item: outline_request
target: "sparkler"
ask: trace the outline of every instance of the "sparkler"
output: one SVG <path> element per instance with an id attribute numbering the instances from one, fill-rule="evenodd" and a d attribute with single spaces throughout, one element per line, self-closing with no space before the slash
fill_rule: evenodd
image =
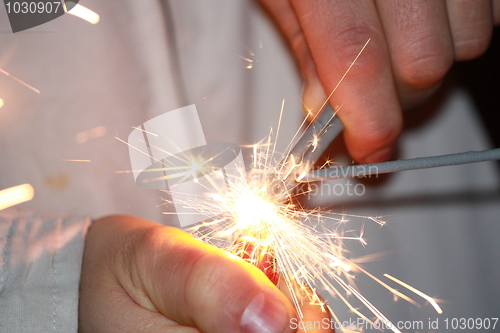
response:
<path id="1" fill-rule="evenodd" d="M 296 181 L 301 179 L 306 171 L 312 168 L 312 164 L 324 153 L 328 146 L 340 133 L 343 129 L 343 126 L 336 114 L 329 105 L 322 112 L 318 114 L 309 126 L 305 130 L 299 139 L 291 149 L 289 153 L 281 160 L 277 168 L 279 172 L 279 180 L 284 184 L 284 189 L 289 190 L 293 188 Z M 320 139 L 327 144 L 319 144 Z"/>
<path id="2" fill-rule="evenodd" d="M 344 232 L 341 228 L 348 220 L 349 214 L 327 215 L 319 209 L 307 210 L 293 202 L 293 197 L 302 193 L 293 194 L 294 188 L 278 191 L 270 191 L 281 166 L 272 155 L 275 143 L 271 135 L 259 144 L 252 146 L 253 152 L 252 168 L 248 178 L 236 177 L 229 177 L 227 181 L 230 192 L 210 193 L 210 198 L 196 197 L 185 204 L 201 212 L 224 212 L 215 218 L 186 229 L 200 240 L 216 246 L 239 256 L 258 267 L 274 282 L 288 288 L 299 317 L 302 318 L 300 303 L 310 303 L 320 305 L 324 311 L 328 311 L 334 320 L 340 320 L 328 305 L 318 295 L 317 290 L 326 291 L 343 302 L 349 310 L 375 326 L 377 322 L 383 322 L 394 332 L 400 332 L 376 307 L 359 292 L 354 283 L 355 274 L 366 274 L 396 296 L 413 304 L 418 304 L 412 299 L 366 271 L 345 256 L 346 250 L 344 242 L 355 241 L 366 244 L 362 236 L 352 232 Z M 406 285 L 400 284 L 427 300 L 433 300 L 428 296 Z M 383 221 L 373 217 L 367 217 L 380 225 L 384 225 Z M 364 304 L 364 310 L 359 309 L 356 303 Z M 295 169 L 303 167 L 300 163 L 296 163 Z M 334 227 L 329 229 L 325 225 L 333 223 Z M 348 295 L 354 296 L 356 301 L 349 300 Z M 245 175 L 245 170 L 241 170 L 241 175 Z M 295 189 L 299 186 L 295 183 Z"/>
<path id="3" fill-rule="evenodd" d="M 274 138 L 272 133 L 259 143 L 251 146 L 253 151 L 252 168 L 248 173 L 244 167 L 230 174 L 213 167 L 213 155 L 201 161 L 177 155 L 160 160 L 155 159 L 149 152 L 140 152 L 151 157 L 157 167 L 152 172 L 163 171 L 163 178 L 175 183 L 174 178 L 182 182 L 188 179 L 197 180 L 198 174 L 203 176 L 212 189 L 205 195 L 184 196 L 183 206 L 210 218 L 186 229 L 198 239 L 237 255 L 258 267 L 277 285 L 287 287 L 300 319 L 302 319 L 301 304 L 307 303 L 318 304 L 325 312 L 329 312 L 334 320 L 340 321 L 334 311 L 319 297 L 318 290 L 324 290 L 341 301 L 353 313 L 374 326 L 381 322 L 394 332 L 400 332 L 371 302 L 364 297 L 354 284 L 356 274 L 365 274 L 385 288 L 396 297 L 418 306 L 416 301 L 389 285 L 380 278 L 372 275 L 346 256 L 345 242 L 353 241 L 366 244 L 362 234 L 341 229 L 351 216 L 347 214 L 326 214 L 319 209 L 307 210 L 294 201 L 294 197 L 310 191 L 298 182 L 306 176 L 315 161 L 324 151 L 329 144 L 342 130 L 342 125 L 335 115 L 336 111 L 328 107 L 306 127 L 306 119 L 297 133 L 298 139 L 293 147 L 289 147 L 288 153 L 281 155 L 275 150 L 279 127 Z M 396 282 L 434 305 L 432 298 L 394 278 L 386 276 L 389 280 Z M 375 217 L 365 217 L 382 226 L 385 222 Z M 180 166 L 174 163 L 173 157 L 181 162 Z M 303 126 L 306 130 L 299 136 Z M 172 197 L 177 194 L 170 190 Z M 223 185 L 218 181 L 224 179 Z M 160 132 L 153 135 L 164 135 Z"/>
<path id="4" fill-rule="evenodd" d="M 311 171 L 301 174 L 301 177 L 297 181 L 307 182 L 333 179 L 337 179 L 349 177 L 363 177 L 375 175 L 402 171 L 422 169 L 465 164 L 496 160 L 500 160 L 500 148 L 482 151 L 472 151 L 468 152 L 444 155 L 417 158 L 405 160 L 401 160 L 344 167 L 337 166 L 329 168 Z"/>

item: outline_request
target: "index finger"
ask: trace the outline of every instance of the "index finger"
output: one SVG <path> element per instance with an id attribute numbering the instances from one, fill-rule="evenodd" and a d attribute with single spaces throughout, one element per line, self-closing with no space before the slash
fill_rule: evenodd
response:
<path id="1" fill-rule="evenodd" d="M 313 57 L 319 77 L 328 95 L 333 90 L 369 38 L 370 42 L 330 99 L 333 107 L 343 105 L 338 114 L 345 127 L 344 134 L 351 156 L 358 162 L 370 163 L 385 160 L 392 154 L 393 147 L 402 129 L 402 113 L 392 75 L 390 59 L 386 42 L 374 3 L 370 1 L 313 0 L 308 2 L 295 0 L 292 3 Z"/>

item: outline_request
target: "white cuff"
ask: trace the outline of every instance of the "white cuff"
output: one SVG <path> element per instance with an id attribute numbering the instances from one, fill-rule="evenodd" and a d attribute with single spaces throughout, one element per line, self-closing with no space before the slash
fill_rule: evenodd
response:
<path id="1" fill-rule="evenodd" d="M 54 214 L 37 214 L 16 209 L 8 209 L 0 212 L 0 332 L 13 332 L 17 333 L 32 332 L 78 332 L 78 294 L 85 235 L 91 223 L 90 217 L 78 216 L 66 216 Z"/>

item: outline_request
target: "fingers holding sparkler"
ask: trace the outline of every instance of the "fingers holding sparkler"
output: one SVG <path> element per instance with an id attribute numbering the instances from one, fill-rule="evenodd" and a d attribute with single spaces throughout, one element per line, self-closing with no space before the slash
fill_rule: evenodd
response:
<path id="1" fill-rule="evenodd" d="M 266 246 L 258 242 L 256 238 L 249 236 L 239 237 L 234 243 L 232 253 L 260 269 L 269 279 L 275 285 L 276 285 L 291 302 L 293 302 L 294 297 L 298 303 L 300 313 L 296 313 L 290 320 L 290 328 L 296 330 L 297 333 L 320 333 L 333 332 L 333 327 L 330 314 L 326 304 L 318 294 L 307 285 L 303 285 L 293 279 L 288 281 L 293 285 L 287 285 L 278 270 L 275 254 L 272 246 Z M 294 296 L 291 290 L 293 290 Z"/>
<path id="2" fill-rule="evenodd" d="M 290 0 L 295 15 L 280 19 L 281 13 L 274 9 L 277 5 L 268 5 L 273 1 L 264 1 L 283 30 L 288 30 L 287 36 L 298 59 L 305 80 L 304 98 L 306 109 L 315 108 L 306 112 L 319 112 L 323 103 L 328 102 L 334 107 L 344 105 L 339 112 L 339 116 L 346 128 L 344 132 L 346 143 L 353 158 L 360 162 L 378 162 L 390 157 L 392 148 L 402 128 L 402 115 L 391 68 L 389 52 L 382 25 L 379 19 L 374 2 L 327 1 L 319 0 L 305 2 Z M 299 55 L 310 53 L 309 57 Z M 364 44 L 370 39 L 369 46 Z M 300 49 L 307 48 L 308 53 Z M 322 86 L 326 94 L 322 95 Z M 309 58 L 313 65 L 308 64 Z M 296 23 L 291 23 L 292 18 Z"/>
<path id="3" fill-rule="evenodd" d="M 306 5 L 302 2 L 296 0 L 293 4 L 316 65 L 319 78 L 328 96 L 329 102 L 334 105 L 343 105 L 337 114 L 345 126 L 344 135 L 351 156 L 358 161 L 381 161 L 389 158 L 392 153 L 392 148 L 402 129 L 402 115 L 391 69 L 390 56 L 382 25 L 373 2 L 315 1 Z"/>
<path id="4" fill-rule="evenodd" d="M 454 62 L 476 58 L 486 50 L 491 38 L 492 25 L 500 22 L 500 1 L 415 1 L 411 0 L 395 1 L 387 0 L 371 1 L 315 0 L 308 1 L 292 0 L 261 0 L 270 12 L 288 40 L 295 55 L 305 83 L 303 99 L 305 112 L 309 115 L 319 112 L 327 101 L 334 107 L 343 105 L 338 114 L 345 127 L 344 136 L 351 156 L 359 163 L 375 163 L 388 159 L 392 154 L 394 145 L 402 129 L 402 107 L 408 109 L 419 105 L 434 93 Z M 364 44 L 370 39 L 369 45 Z"/>
<path id="5" fill-rule="evenodd" d="M 233 255 L 197 240 L 180 230 L 162 226 L 152 222 L 125 216 L 113 216 L 95 222 L 89 231 L 82 269 L 80 306 L 81 332 L 135 332 L 139 331 L 156 332 L 174 331 L 179 332 L 214 332 L 285 333 L 292 332 L 289 322 L 295 311 L 286 298 L 264 275 L 261 271 Z M 121 311 L 113 311 L 118 306 Z"/>

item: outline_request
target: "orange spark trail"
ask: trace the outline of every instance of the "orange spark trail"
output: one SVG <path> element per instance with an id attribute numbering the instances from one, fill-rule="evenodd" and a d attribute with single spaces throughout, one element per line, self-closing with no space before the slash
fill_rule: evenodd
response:
<path id="1" fill-rule="evenodd" d="M 23 81 L 15 76 L 0 68 L 0 73 L 2 73 L 7 76 L 13 79 L 19 83 L 30 89 L 39 94 L 40 94 L 40 91 L 32 86 Z"/>
<path id="2" fill-rule="evenodd" d="M 406 288 L 425 299 L 426 300 L 432 305 L 438 314 L 442 314 L 443 312 L 442 310 L 435 300 L 429 296 L 413 287 L 390 275 L 389 274 L 385 274 L 383 275 L 392 280 Z"/>

